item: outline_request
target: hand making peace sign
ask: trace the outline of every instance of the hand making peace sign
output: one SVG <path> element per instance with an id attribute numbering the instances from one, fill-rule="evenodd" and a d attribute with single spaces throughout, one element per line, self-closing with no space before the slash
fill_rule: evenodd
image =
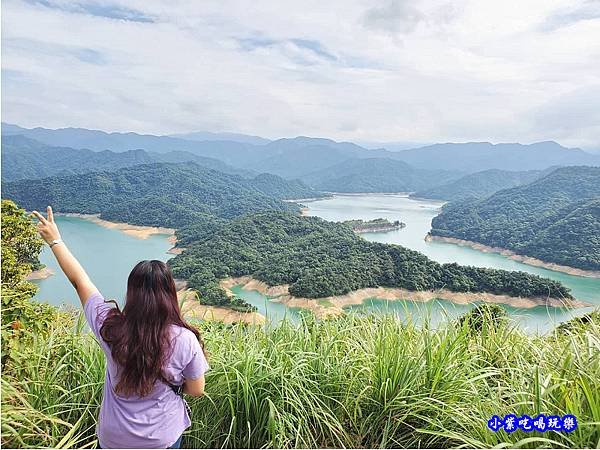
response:
<path id="1" fill-rule="evenodd" d="M 39 221 L 37 228 L 38 232 L 45 242 L 49 244 L 55 240 L 61 239 L 60 233 L 58 228 L 54 220 L 52 208 L 49 205 L 47 208 L 47 219 L 41 214 L 37 211 L 33 211 L 32 213 Z"/>

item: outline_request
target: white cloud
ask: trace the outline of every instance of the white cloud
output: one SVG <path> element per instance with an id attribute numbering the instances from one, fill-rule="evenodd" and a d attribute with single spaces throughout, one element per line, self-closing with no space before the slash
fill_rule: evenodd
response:
<path id="1" fill-rule="evenodd" d="M 3 4 L 2 107 L 4 120 L 26 126 L 78 126 L 111 130 L 164 133 L 200 130 L 244 132 L 272 137 L 302 135 L 374 141 L 455 141 L 478 140 L 525 142 L 553 139 L 565 144 L 598 147 L 598 127 L 592 123 L 600 106 L 596 88 L 600 82 L 600 21 L 589 1 L 537 0 L 516 3 L 473 0 L 442 3 L 432 0 L 283 1 L 189 2 L 135 0 L 121 1 L 6 0 Z M 574 115 L 590 120 L 571 120 Z"/>

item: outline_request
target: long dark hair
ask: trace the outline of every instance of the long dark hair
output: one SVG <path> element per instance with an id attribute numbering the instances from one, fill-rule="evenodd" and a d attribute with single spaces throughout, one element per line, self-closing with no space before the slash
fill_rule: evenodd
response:
<path id="1" fill-rule="evenodd" d="M 109 345 L 113 359 L 120 367 L 119 380 L 114 391 L 126 397 L 137 395 L 141 398 L 150 394 L 158 380 L 167 382 L 162 371 L 171 351 L 170 325 L 177 325 L 192 331 L 203 345 L 199 332 L 184 321 L 180 311 L 175 284 L 171 271 L 164 262 L 156 260 L 146 260 L 138 263 L 131 272 L 128 278 L 126 300 L 123 310 L 116 308 L 109 312 L 101 328 L 100 333 L 105 342 Z"/>

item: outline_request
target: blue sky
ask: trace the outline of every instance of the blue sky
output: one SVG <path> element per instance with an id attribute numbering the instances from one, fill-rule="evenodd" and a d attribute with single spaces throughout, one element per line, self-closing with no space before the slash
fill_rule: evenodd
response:
<path id="1" fill-rule="evenodd" d="M 527 142 L 553 139 L 565 145 L 600 148 L 600 1 L 541 0 L 515 1 L 344 0 L 318 1 L 130 1 L 4 0 L 2 10 L 2 120 L 26 126 L 64 127 L 75 126 L 116 131 L 171 133 L 199 130 L 244 132 L 272 138 L 299 135 L 324 136 L 342 140 L 434 142 L 460 141 Z"/>

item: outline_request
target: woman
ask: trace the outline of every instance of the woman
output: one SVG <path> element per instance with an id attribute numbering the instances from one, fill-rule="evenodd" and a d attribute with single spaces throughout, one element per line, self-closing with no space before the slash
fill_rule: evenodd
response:
<path id="1" fill-rule="evenodd" d="M 38 232 L 50 247 L 62 270 L 76 290 L 82 304 L 87 322 L 106 355 L 107 363 L 104 391 L 97 429 L 100 448 L 180 448 L 182 432 L 191 425 L 185 402 L 180 392 L 196 397 L 204 394 L 204 374 L 208 367 L 198 331 L 186 323 L 181 316 L 173 277 L 168 267 L 161 261 L 143 261 L 137 264 L 129 275 L 125 305 L 122 311 L 105 300 L 61 238 L 51 207 L 47 207 L 47 219 L 37 211 L 32 212 L 39 219 Z"/>

